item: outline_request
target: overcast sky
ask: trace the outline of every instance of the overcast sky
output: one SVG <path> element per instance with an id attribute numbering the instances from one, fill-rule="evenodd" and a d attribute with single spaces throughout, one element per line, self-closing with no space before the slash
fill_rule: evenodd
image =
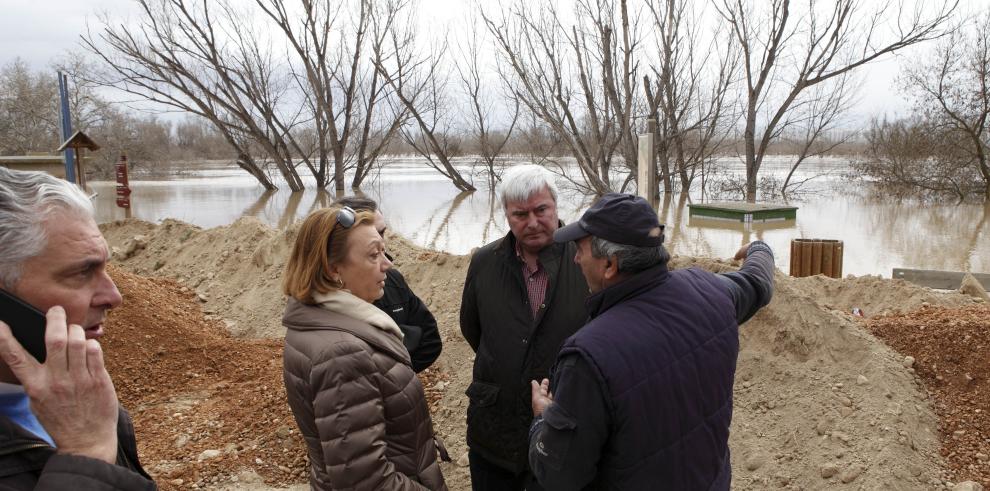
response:
<path id="1" fill-rule="evenodd" d="M 124 17 L 137 14 L 133 0 L 0 0 L 3 8 L 0 18 L 0 65 L 5 65 L 17 57 L 24 59 L 35 69 L 45 69 L 54 58 L 64 55 L 69 50 L 79 50 L 79 35 L 85 32 L 87 21 L 92 25 L 98 25 L 96 14 L 108 11 L 112 17 Z M 900 59 L 889 57 L 866 67 L 860 73 L 864 80 L 860 104 L 856 106 L 854 118 L 859 119 L 876 114 L 904 114 L 907 105 L 894 86 L 900 63 Z M 464 19 L 469 5 L 469 0 L 420 0 L 423 16 L 439 25 Z M 987 0 L 970 0 L 975 3 Z"/>

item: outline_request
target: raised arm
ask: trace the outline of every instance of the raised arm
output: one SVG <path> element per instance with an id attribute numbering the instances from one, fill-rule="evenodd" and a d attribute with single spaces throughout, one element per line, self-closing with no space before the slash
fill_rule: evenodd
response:
<path id="1" fill-rule="evenodd" d="M 47 312 L 45 338 L 47 357 L 44 363 L 38 363 L 17 341 L 6 324 L 0 321 L 0 356 L 21 383 L 29 397 L 32 411 L 55 443 L 56 453 L 48 460 L 38 476 L 36 490 L 79 489 L 117 489 L 156 490 L 156 484 L 145 476 L 116 464 L 118 453 L 118 429 L 119 407 L 113 384 L 105 367 L 102 350 L 97 340 L 87 340 L 81 326 L 67 325 L 64 308 L 56 306 Z M 0 488 L 7 486 L 9 481 L 18 479 L 16 474 L 0 477 Z"/>
<path id="2" fill-rule="evenodd" d="M 761 241 L 755 241 L 741 247 L 734 257 L 744 261 L 739 271 L 719 275 L 727 287 L 735 305 L 737 322 L 741 325 L 752 317 L 758 310 L 771 302 L 774 289 L 774 260 L 773 253 L 769 246 Z"/>

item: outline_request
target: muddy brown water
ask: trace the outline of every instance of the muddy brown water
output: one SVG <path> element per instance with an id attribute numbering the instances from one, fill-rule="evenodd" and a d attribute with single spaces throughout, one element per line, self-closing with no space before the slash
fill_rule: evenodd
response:
<path id="1" fill-rule="evenodd" d="M 843 274 L 890 276 L 895 267 L 961 271 L 990 272 L 990 208 L 981 204 L 921 204 L 913 200 L 885 201 L 866 196 L 860 186 L 839 176 L 850 169 L 847 162 L 832 158 L 806 167 L 804 175 L 826 174 L 815 181 L 817 191 L 792 204 L 798 206 L 797 220 L 747 225 L 689 218 L 686 197 L 676 196 L 661 206 L 660 213 L 667 226 L 667 246 L 674 254 L 730 258 L 741 244 L 761 238 L 773 247 L 778 265 L 785 273 L 789 263 L 789 244 L 793 238 L 818 238 L 843 240 L 845 246 Z M 363 188 L 366 194 L 380 202 L 390 227 L 418 245 L 461 255 L 506 233 L 506 224 L 497 199 L 485 188 L 473 193 L 459 193 L 444 177 L 410 159 L 385 169 Z M 131 180 L 131 216 L 154 222 L 171 217 L 206 228 L 229 224 L 241 216 L 255 216 L 272 226 L 284 227 L 334 200 L 330 194 L 312 189 L 297 194 L 284 190 L 267 192 L 236 166 L 214 164 L 203 166 L 162 181 Z M 91 182 L 91 188 L 100 194 L 94 199 L 99 223 L 125 218 L 125 210 L 115 207 L 114 182 Z M 560 180 L 559 215 L 565 222 L 575 220 L 591 201 L 567 186 L 566 180 Z M 771 174 L 786 168 L 786 158 L 768 162 L 764 169 Z M 692 196 L 694 202 L 703 198 Z"/>

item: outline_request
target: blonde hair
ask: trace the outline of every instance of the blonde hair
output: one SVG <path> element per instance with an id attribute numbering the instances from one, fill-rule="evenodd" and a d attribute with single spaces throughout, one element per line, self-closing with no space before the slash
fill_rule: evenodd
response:
<path id="1" fill-rule="evenodd" d="M 374 214 L 366 211 L 355 212 L 355 222 L 348 228 L 338 225 L 337 214 L 343 207 L 335 206 L 315 211 L 306 217 L 298 231 L 293 249 L 289 257 L 283 277 L 283 293 L 305 304 L 314 304 L 313 295 L 317 293 L 325 293 L 338 289 L 340 285 L 331 278 L 329 273 L 331 265 L 343 263 L 347 255 L 347 240 L 351 232 L 358 226 L 374 223 Z M 332 239 L 328 252 L 328 242 L 332 232 Z"/>

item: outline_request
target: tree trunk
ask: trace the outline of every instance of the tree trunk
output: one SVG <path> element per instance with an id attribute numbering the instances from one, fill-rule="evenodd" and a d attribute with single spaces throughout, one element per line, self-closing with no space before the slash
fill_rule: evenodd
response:
<path id="1" fill-rule="evenodd" d="M 756 112 L 755 107 L 751 99 L 751 104 L 747 114 L 747 120 L 744 135 L 746 166 L 746 177 L 745 198 L 748 203 L 756 203 L 757 183 L 757 176 L 759 168 L 759 164 L 757 160 L 755 140 Z"/>

